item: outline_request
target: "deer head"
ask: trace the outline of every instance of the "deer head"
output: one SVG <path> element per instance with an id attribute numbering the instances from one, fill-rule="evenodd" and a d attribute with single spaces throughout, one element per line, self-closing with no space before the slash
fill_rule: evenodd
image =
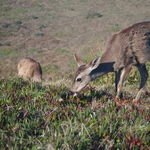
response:
<path id="1" fill-rule="evenodd" d="M 76 63 L 77 61 L 78 68 L 75 74 L 75 76 L 73 84 L 71 91 L 75 93 L 79 92 L 87 86 L 89 82 L 93 80 L 94 78 L 93 74 L 92 76 L 92 71 L 94 71 L 99 65 L 100 61 L 100 57 L 98 57 L 90 62 L 86 64 L 75 54 L 74 56 Z"/>

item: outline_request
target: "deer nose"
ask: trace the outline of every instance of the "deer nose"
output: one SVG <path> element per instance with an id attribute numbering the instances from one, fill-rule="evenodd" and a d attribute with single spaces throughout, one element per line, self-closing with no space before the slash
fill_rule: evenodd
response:
<path id="1" fill-rule="evenodd" d="M 75 90 L 71 89 L 70 88 L 70 92 L 69 90 L 70 94 L 72 94 L 73 96 L 77 96 L 77 92 Z"/>
<path id="2" fill-rule="evenodd" d="M 75 93 L 76 92 L 74 88 L 75 87 L 72 87 L 68 90 L 72 93 Z"/>
<path id="3" fill-rule="evenodd" d="M 77 93 L 72 91 L 69 91 L 69 93 L 75 97 L 77 96 Z"/>
<path id="4" fill-rule="evenodd" d="M 74 93 L 73 96 L 76 97 L 77 95 L 77 93 Z"/>
<path id="5" fill-rule="evenodd" d="M 77 93 L 72 89 L 71 89 L 68 91 L 72 94 Z"/>

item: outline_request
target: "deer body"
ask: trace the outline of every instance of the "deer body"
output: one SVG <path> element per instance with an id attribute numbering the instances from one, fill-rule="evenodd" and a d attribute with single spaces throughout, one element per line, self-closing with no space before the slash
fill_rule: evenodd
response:
<path id="1" fill-rule="evenodd" d="M 106 50 L 101 59 L 101 62 L 115 62 L 114 67 L 115 71 L 128 65 L 132 64 L 134 65 L 138 63 L 143 64 L 150 60 L 150 22 L 144 22 L 142 23 L 134 24 L 134 25 L 126 29 L 125 29 L 118 33 L 113 35 L 108 43 Z"/>
<path id="2" fill-rule="evenodd" d="M 75 55 L 75 58 L 78 64 L 78 67 L 72 89 L 73 92 L 78 92 L 84 88 L 89 82 L 95 79 L 100 76 L 110 72 L 115 72 L 115 86 L 117 94 L 117 96 L 120 96 L 121 94 L 122 85 L 124 81 L 127 77 L 133 65 L 137 67 L 140 74 L 141 79 L 139 91 L 136 97 L 136 101 L 137 100 L 139 99 L 144 87 L 148 77 L 148 74 L 146 68 L 145 63 L 150 61 L 150 22 L 142 22 L 133 25 L 113 35 L 108 42 L 107 45 L 106 49 L 104 53 L 101 58 L 99 57 L 91 61 L 90 63 L 86 64 L 83 63 L 78 56 Z"/>
<path id="3" fill-rule="evenodd" d="M 34 82 L 41 82 L 42 80 L 42 70 L 40 64 L 31 58 L 27 57 L 28 58 L 21 59 L 19 62 L 17 67 L 18 71 L 18 76 L 26 80 L 29 79 L 30 79 Z"/>

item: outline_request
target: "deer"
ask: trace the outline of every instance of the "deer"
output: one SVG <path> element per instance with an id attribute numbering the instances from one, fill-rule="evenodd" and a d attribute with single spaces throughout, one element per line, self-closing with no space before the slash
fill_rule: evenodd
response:
<path id="1" fill-rule="evenodd" d="M 122 95 L 122 90 L 124 81 L 126 80 L 130 72 L 134 65 L 137 68 L 140 74 L 140 84 L 138 92 L 135 99 L 134 98 L 133 102 L 138 102 L 141 96 L 141 95 L 145 90 L 145 85 L 147 81 L 148 77 L 148 72 L 146 68 L 146 63 L 150 61 L 150 21 L 146 21 L 148 22 L 142 22 L 134 24 L 128 27 L 117 33 L 113 34 L 110 38 L 107 43 L 106 48 L 102 56 L 101 57 L 99 56 L 94 59 L 88 63 L 84 63 L 78 55 L 74 54 L 75 61 L 77 62 L 78 68 L 75 74 L 75 75 L 71 90 L 72 92 L 77 94 L 78 93 L 82 90 L 86 88 L 86 87 L 89 83 L 97 78 L 110 72 L 114 72 L 115 74 L 115 86 L 116 98 L 117 98 L 121 99 Z"/>
<path id="2" fill-rule="evenodd" d="M 42 80 L 42 67 L 41 69 L 40 63 L 31 58 L 27 57 L 22 59 L 21 59 L 18 64 L 17 66 L 18 74 L 19 77 L 24 79 L 25 80 L 30 80 L 34 82 L 41 82 Z"/>

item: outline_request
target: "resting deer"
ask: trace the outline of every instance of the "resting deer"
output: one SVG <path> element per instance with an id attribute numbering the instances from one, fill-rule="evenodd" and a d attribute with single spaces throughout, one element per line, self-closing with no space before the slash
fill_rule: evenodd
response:
<path id="1" fill-rule="evenodd" d="M 26 58 L 25 58 L 19 61 L 17 68 L 18 70 L 18 76 L 26 80 L 29 79 L 30 79 L 34 82 L 41 82 L 42 80 L 42 70 L 40 64 L 34 60 L 28 57 Z"/>
<path id="2" fill-rule="evenodd" d="M 126 79 L 132 67 L 132 66 L 136 66 L 140 74 L 140 85 L 139 90 L 134 101 L 138 101 L 146 83 L 148 77 L 148 73 L 146 68 L 145 63 L 150 61 L 150 22 L 142 22 L 133 25 L 113 35 L 112 36 L 108 42 L 107 45 L 106 49 L 102 57 L 98 57 L 87 64 L 84 64 L 82 60 L 76 55 L 75 54 L 75 59 L 78 65 L 78 67 L 73 84 L 71 91 L 75 93 L 79 92 L 86 87 L 87 84 L 91 81 L 101 76 L 110 72 L 115 72 L 115 88 L 117 95 L 117 97 L 120 97 L 124 80 Z"/>

